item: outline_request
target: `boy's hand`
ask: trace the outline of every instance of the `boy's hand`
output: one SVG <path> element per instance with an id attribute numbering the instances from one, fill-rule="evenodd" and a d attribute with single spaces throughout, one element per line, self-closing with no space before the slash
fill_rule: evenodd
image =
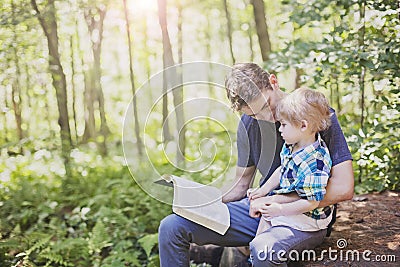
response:
<path id="1" fill-rule="evenodd" d="M 263 188 L 262 187 L 260 188 L 251 188 L 247 190 L 247 197 L 248 197 L 250 201 L 262 197 L 267 196 L 265 195 L 269 192 L 264 192 Z"/>
<path id="2" fill-rule="evenodd" d="M 270 218 L 284 215 L 283 212 L 282 205 L 279 203 L 272 203 L 269 205 L 265 205 L 260 207 L 259 210 L 261 212 L 262 216 L 266 218 Z"/>

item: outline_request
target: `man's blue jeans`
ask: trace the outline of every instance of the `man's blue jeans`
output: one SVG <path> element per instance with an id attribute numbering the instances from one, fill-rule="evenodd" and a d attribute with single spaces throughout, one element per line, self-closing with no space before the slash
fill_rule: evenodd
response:
<path id="1" fill-rule="evenodd" d="M 227 203 L 231 215 L 230 227 L 224 236 L 175 214 L 171 214 L 161 221 L 159 229 L 159 248 L 160 262 L 162 267 L 184 267 L 189 266 L 190 259 L 189 254 L 190 243 L 195 243 L 199 245 L 210 244 L 232 247 L 250 245 L 251 257 L 254 266 L 286 266 L 288 255 L 283 255 L 282 251 L 290 252 L 291 250 L 295 250 L 301 254 L 301 251 L 305 249 L 312 249 L 322 243 L 323 239 L 326 234 L 326 230 L 314 232 L 303 232 L 283 226 L 273 227 L 269 229 L 255 238 L 256 231 L 259 223 L 259 218 L 253 218 L 249 216 L 249 202 L 247 197 L 239 201 Z"/>

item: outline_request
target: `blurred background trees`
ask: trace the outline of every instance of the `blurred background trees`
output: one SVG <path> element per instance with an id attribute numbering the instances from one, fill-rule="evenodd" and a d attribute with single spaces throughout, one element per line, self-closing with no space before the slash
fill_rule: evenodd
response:
<path id="1" fill-rule="evenodd" d="M 186 0 L 128 0 L 116 1 L 68 0 L 64 1 L 44 0 L 3 0 L 1 5 L 0 30 L 0 191 L 1 221 L 0 266 L 7 266 L 23 262 L 29 266 L 48 264 L 54 266 L 112 266 L 157 265 L 156 233 L 159 220 L 170 212 L 170 208 L 149 197 L 131 180 L 123 159 L 121 136 L 125 112 L 133 93 L 153 75 L 177 62 L 210 61 L 226 64 L 253 61 L 276 73 L 283 89 L 290 91 L 300 86 L 308 86 L 324 93 L 337 113 L 353 155 L 356 175 L 356 192 L 398 190 L 400 173 L 400 106 L 400 22 L 399 0 L 366 1 L 290 0 L 273 1 L 251 0 L 196 1 Z M 180 166 L 186 158 L 196 158 L 199 148 L 198 140 L 210 133 L 218 140 L 224 138 L 220 128 L 209 123 L 184 125 L 185 115 L 179 107 L 182 102 L 196 96 L 184 90 L 173 90 L 163 97 L 163 107 L 153 111 L 161 118 L 152 124 L 153 129 L 164 128 L 166 136 L 154 140 L 157 145 L 171 143 L 171 134 L 181 128 L 178 143 L 174 145 Z M 211 180 L 220 165 L 224 165 L 230 154 L 221 141 L 213 167 L 202 173 Z M 226 102 L 225 95 L 210 88 L 205 91 L 207 96 Z M 140 135 L 135 129 L 138 155 L 147 154 Z M 176 110 L 176 127 L 163 123 L 171 112 Z M 138 128 L 140 112 L 136 111 L 133 124 Z M 160 158 L 155 164 L 163 170 L 166 163 Z M 183 79 L 178 72 L 165 79 Z M 155 93 L 150 90 L 147 98 L 139 101 L 150 101 Z M 234 125 L 236 121 L 225 122 Z"/>

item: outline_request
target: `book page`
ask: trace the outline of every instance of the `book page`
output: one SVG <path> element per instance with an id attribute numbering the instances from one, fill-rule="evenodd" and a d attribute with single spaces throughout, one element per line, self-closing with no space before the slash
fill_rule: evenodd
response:
<path id="1" fill-rule="evenodd" d="M 192 181 L 175 176 L 169 175 L 164 175 L 162 178 L 169 182 L 173 182 L 174 188 L 173 211 L 177 214 L 217 232 L 223 235 L 230 226 L 230 219 L 228 207 L 222 201 L 222 193 L 218 188 L 211 186 L 205 185 Z"/>

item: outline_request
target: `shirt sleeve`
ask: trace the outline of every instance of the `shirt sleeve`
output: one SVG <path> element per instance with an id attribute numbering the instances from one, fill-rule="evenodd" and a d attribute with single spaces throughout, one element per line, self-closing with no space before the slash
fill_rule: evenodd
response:
<path id="1" fill-rule="evenodd" d="M 348 160 L 353 160 L 345 138 L 338 120 L 335 111 L 331 109 L 332 114 L 331 119 L 332 124 L 328 130 L 322 132 L 321 135 L 328 147 L 332 161 L 332 165 L 334 166 L 338 164 Z"/>
<path id="2" fill-rule="evenodd" d="M 247 167 L 252 166 L 254 165 L 254 161 L 252 160 L 251 155 L 250 140 L 248 131 L 246 128 L 246 123 L 248 123 L 245 119 L 243 115 L 238 126 L 237 135 L 237 143 L 238 155 L 237 166 L 242 167 Z"/>
<path id="3" fill-rule="evenodd" d="M 326 188 L 330 174 L 331 165 L 326 163 L 321 159 L 314 159 L 312 163 L 303 162 L 299 167 L 298 174 L 297 172 L 298 178 L 301 182 L 298 183 L 295 190 L 302 199 L 312 200 L 317 201 L 322 201 L 326 192 Z"/>

